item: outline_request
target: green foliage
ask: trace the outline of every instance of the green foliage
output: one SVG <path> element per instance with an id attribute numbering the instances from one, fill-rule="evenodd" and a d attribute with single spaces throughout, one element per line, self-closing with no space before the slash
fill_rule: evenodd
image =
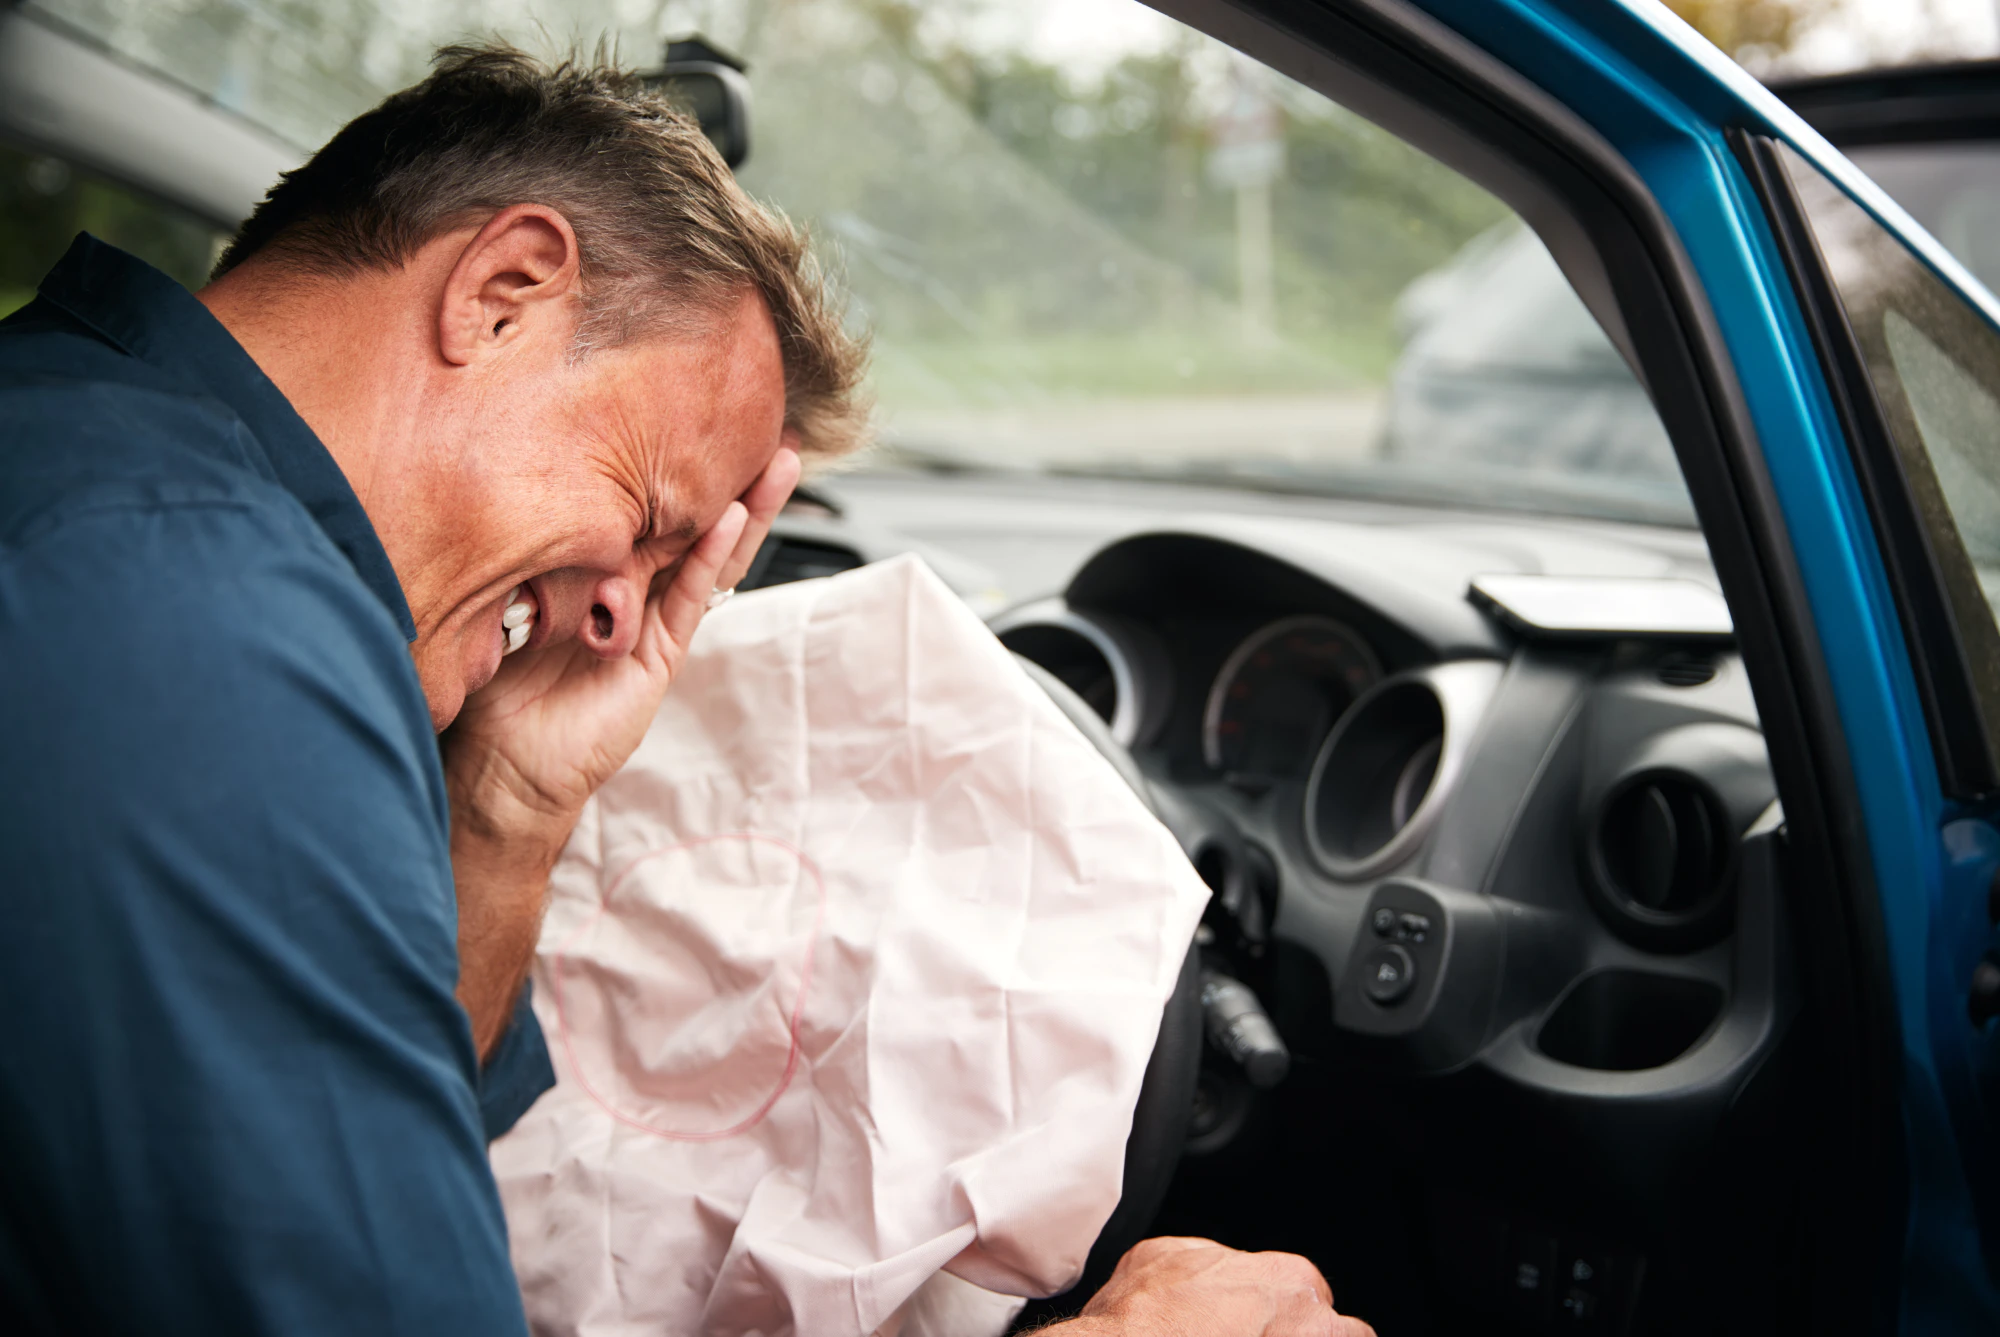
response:
<path id="1" fill-rule="evenodd" d="M 191 288 L 203 282 L 212 261 L 216 236 L 213 230 L 177 209 L 74 168 L 63 162 L 0 145 L 0 316 L 29 301 L 38 282 L 82 230 L 136 254 Z"/>
<path id="2" fill-rule="evenodd" d="M 1738 59 L 1768 58 L 1792 47 L 1810 26 L 1840 9 L 1841 0 L 1665 0 L 1669 8 L 1727 54 Z"/>
<path id="3" fill-rule="evenodd" d="M 1238 58 L 1188 29 L 1168 48 L 1130 55 L 1087 77 L 1003 44 L 980 44 L 976 19 L 1006 7 L 1006 0 L 437 0 L 418 6 L 359 0 L 46 0 L 67 22 L 305 147 L 421 72 L 436 44 L 494 32 L 537 48 L 616 46 L 629 63 L 651 60 L 659 33 L 698 23 L 750 57 L 757 96 L 756 146 L 743 180 L 754 192 L 803 220 L 844 259 L 859 322 L 879 332 L 887 394 L 991 404 L 1013 395 L 1244 393 L 1275 387 L 1344 389 L 1383 377 L 1398 348 L 1392 312 L 1399 293 L 1507 212 L 1496 200 L 1372 125 L 1277 75 L 1257 76 L 1282 103 L 1287 168 L 1273 188 L 1271 240 L 1276 297 L 1273 340 L 1246 342 L 1238 310 L 1237 198 L 1205 175 L 1218 89 Z M 17 198 L 27 161 L 0 162 L 3 289 L 32 283 L 78 227 L 90 227 L 193 282 L 207 266 L 210 240 L 201 229 L 79 179 L 56 198 Z"/>
<path id="4" fill-rule="evenodd" d="M 1204 174 L 1217 75 L 1230 57 L 1190 32 L 1165 50 L 1127 56 L 1088 82 L 1018 51 L 981 52 L 956 39 L 953 25 L 936 22 L 940 8 L 901 0 L 867 0 L 880 40 L 895 53 L 892 68 L 926 78 L 1014 161 L 1133 251 L 1114 263 L 1139 277 L 1141 292 L 1098 296 L 1088 317 L 1073 309 L 1053 314 L 1067 344 L 1074 344 L 1078 325 L 1099 324 L 1157 346 L 1200 342 L 1189 335 L 1204 333 L 1215 346 L 1194 378 L 1165 375 L 1158 388 L 1216 383 L 1224 365 L 1243 365 L 1236 389 L 1273 378 L 1250 373 L 1227 312 L 1238 298 L 1236 217 L 1234 193 L 1211 184 Z M 1297 348 L 1339 358 L 1338 372 L 1319 381 L 1379 378 L 1397 351 L 1392 307 L 1404 288 L 1508 213 L 1503 206 L 1453 172 L 1351 113 L 1296 85 L 1266 78 L 1283 103 L 1287 169 L 1273 190 L 1277 333 Z M 1296 384 L 1299 358 L 1275 357 L 1291 369 L 1276 380 Z M 758 177 L 783 201 L 780 172 Z M 1036 248 L 1034 262 L 1064 268 L 1048 250 Z M 1108 366 L 1127 359 L 1111 354 L 1090 362 Z M 856 289 L 867 293 L 867 275 L 857 272 Z M 1056 286 L 1074 293 L 1078 282 L 1066 278 Z"/>

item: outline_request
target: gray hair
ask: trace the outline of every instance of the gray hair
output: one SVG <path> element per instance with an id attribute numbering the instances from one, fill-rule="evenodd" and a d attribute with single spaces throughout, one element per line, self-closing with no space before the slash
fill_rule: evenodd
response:
<path id="1" fill-rule="evenodd" d="M 694 121 L 631 75 L 603 61 L 546 63 L 504 44 L 446 46 L 436 54 L 432 75 L 351 122 L 301 167 L 282 176 L 220 256 L 216 278 L 257 254 L 302 272 L 333 276 L 402 265 L 427 242 L 457 226 L 517 203 L 547 204 L 569 220 L 581 253 L 583 301 L 576 338 L 579 357 L 648 336 L 697 332 L 749 291 L 761 295 L 778 329 L 787 389 L 786 420 L 808 455 L 839 456 L 863 443 L 869 410 L 861 391 L 867 344 L 843 328 L 838 299 L 799 228 L 747 196 Z"/>

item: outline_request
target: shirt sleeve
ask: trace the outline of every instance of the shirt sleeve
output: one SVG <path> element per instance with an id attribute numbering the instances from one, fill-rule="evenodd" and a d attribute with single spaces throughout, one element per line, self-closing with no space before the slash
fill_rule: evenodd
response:
<path id="1" fill-rule="evenodd" d="M 455 919 L 442 776 L 408 651 L 385 611 L 292 503 L 109 506 L 75 516 L 0 554 L 0 897 L 0 1026 L 0 1305 L 30 1333 L 514 1334 L 526 1331 L 483 1134 L 477 1055 L 456 999 Z"/>
<path id="2" fill-rule="evenodd" d="M 544 1034 L 532 1006 L 532 979 L 524 980 L 506 1031 L 485 1060 L 480 1076 L 479 1103 L 486 1140 L 495 1141 L 511 1129 L 541 1095 L 557 1083 Z"/>

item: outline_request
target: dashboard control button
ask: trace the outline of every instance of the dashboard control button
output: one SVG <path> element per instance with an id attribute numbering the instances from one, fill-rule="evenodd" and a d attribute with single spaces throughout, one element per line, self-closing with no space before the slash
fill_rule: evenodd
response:
<path id="1" fill-rule="evenodd" d="M 1563 1280 L 1571 1287 L 1594 1292 L 1601 1290 L 1607 1265 L 1600 1257 L 1591 1254 L 1571 1253 L 1567 1257 L 1563 1270 Z"/>
<path id="2" fill-rule="evenodd" d="M 1391 907 L 1383 906 L 1374 910 L 1371 919 L 1372 930 L 1379 936 L 1388 937 L 1393 935 L 1398 925 L 1399 919 L 1398 913 Z"/>
<path id="3" fill-rule="evenodd" d="M 1553 1296 L 1566 1288 L 1557 1274 L 1557 1242 L 1551 1237 L 1538 1231 L 1517 1228 L 1512 1232 L 1505 1260 L 1502 1281 L 1507 1306 L 1523 1323 L 1539 1328 L 1548 1323 Z"/>
<path id="4" fill-rule="evenodd" d="M 1382 944 L 1370 951 L 1363 960 L 1363 990 L 1369 998 L 1382 1005 L 1393 1005 L 1407 997 L 1415 985 L 1416 969 L 1414 960 L 1403 947 L 1392 944 Z"/>
<path id="5" fill-rule="evenodd" d="M 1406 912 L 1401 914 L 1397 924 L 1397 937 L 1418 943 L 1425 942 L 1431 932 L 1432 922 L 1428 916 L 1420 913 Z"/>
<path id="6" fill-rule="evenodd" d="M 1597 1318 L 1598 1302 L 1596 1297 L 1589 1292 L 1572 1286 L 1566 1293 L 1559 1306 L 1559 1317 L 1565 1321 L 1564 1326 L 1573 1327 L 1577 1325 L 1593 1324 Z"/>

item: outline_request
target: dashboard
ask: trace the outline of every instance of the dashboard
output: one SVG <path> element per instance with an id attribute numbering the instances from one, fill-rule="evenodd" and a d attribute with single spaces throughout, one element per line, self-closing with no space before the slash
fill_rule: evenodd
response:
<path id="1" fill-rule="evenodd" d="M 1173 495 L 1130 489 L 1115 507 L 1014 482 L 986 491 L 895 479 L 843 484 L 854 530 L 939 549 L 969 599 L 1009 582 L 1007 557 L 1047 526 L 1074 560 L 1029 569 L 1046 586 L 983 611 L 1002 642 L 1059 678 L 1108 724 L 1150 785 L 1164 819 L 1216 893 L 1205 938 L 1213 965 L 1252 987 L 1307 1071 L 1337 1075 L 1344 1101 L 1393 1093 L 1394 1113 L 1371 1134 L 1424 1161 L 1423 1183 L 1478 1199 L 1450 1207 L 1457 1244 L 1436 1244 L 1432 1278 L 1507 1302 L 1491 1259 L 1595 1240 L 1593 1306 L 1631 1303 L 1646 1265 L 1687 1246 L 1660 1236 L 1795 1015 L 1781 890 L 1783 819 L 1746 673 L 1726 636 L 1536 634 L 1469 597 L 1474 580 L 1497 573 L 1691 580 L 1714 587 L 1697 536 L 1627 527 L 1219 497 L 1230 509 L 1172 509 Z M 1205 1068 L 1189 1155 L 1222 1155 L 1255 1124 L 1260 1095 L 1224 1061 Z"/>
<path id="2" fill-rule="evenodd" d="M 1194 732 L 1175 741 L 1198 745 L 1200 764 L 1210 775 L 1251 791 L 1306 774 L 1315 746 L 1358 699 L 1383 678 L 1383 661 L 1370 640 L 1344 621 L 1319 612 L 1292 613 L 1247 625 L 1240 614 L 1213 616 L 1192 627 L 1175 617 L 1163 628 L 1112 613 L 1073 608 L 1059 599 L 1010 610 L 991 624 L 1006 645 L 1048 669 L 1101 714 L 1127 748 L 1153 745 L 1175 714 L 1176 689 L 1185 683 L 1180 724 Z M 1224 649 L 1220 664 L 1213 662 L 1216 647 Z"/>
<path id="3" fill-rule="evenodd" d="M 1725 642 L 1571 638 L 1537 644 L 1489 621 L 1484 644 L 1464 635 L 1442 647 L 1432 634 L 1463 606 L 1398 617 L 1272 552 L 1245 544 L 1226 526 L 1197 525 L 1115 541 L 1084 563 L 1062 596 L 1029 602 L 992 619 L 1002 643 L 1054 673 L 1099 713 L 1158 785 L 1224 816 L 1277 878 L 1270 917 L 1316 947 L 1333 979 L 1347 975 L 1361 893 L 1396 875 L 1452 893 L 1491 894 L 1523 857 L 1530 813 L 1564 792 L 1573 839 L 1533 852 L 1533 887 L 1521 904 L 1574 915 L 1585 930 L 1585 959 L 1598 964 L 1626 948 L 1634 967 L 1687 975 L 1691 955 L 1713 944 L 1728 925 L 1736 846 L 1759 820 L 1775 820 L 1775 794 L 1742 668 Z"/>

